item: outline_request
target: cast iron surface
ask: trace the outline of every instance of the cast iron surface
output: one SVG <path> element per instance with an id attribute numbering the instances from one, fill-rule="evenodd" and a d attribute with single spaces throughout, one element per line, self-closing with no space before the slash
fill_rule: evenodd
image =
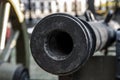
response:
<path id="1" fill-rule="evenodd" d="M 33 32 L 31 39 L 31 48 L 33 55 L 33 56 L 39 65 L 44 69 L 49 72 L 56 74 L 65 74 L 69 72 L 69 73 L 75 71 L 89 56 L 89 47 L 91 47 L 89 40 L 90 40 L 89 36 L 89 32 L 86 27 L 86 29 L 85 30 L 85 26 L 80 23 L 78 23 L 78 19 L 66 14 L 54 14 L 50 16 L 48 16 L 40 21 L 36 26 L 36 27 Z"/>
<path id="2" fill-rule="evenodd" d="M 108 27 L 110 26 L 106 23 L 105 23 L 102 21 L 97 22 L 97 21 L 90 22 L 88 23 L 82 20 L 72 16 L 71 16 L 67 14 L 57 13 L 48 16 L 42 19 L 36 26 L 32 34 L 31 41 L 30 46 L 31 44 L 31 48 L 32 54 L 35 60 L 38 64 L 41 67 L 45 70 L 53 74 L 62 75 L 67 75 L 72 73 L 76 71 L 85 64 L 88 59 L 96 50 L 100 50 L 104 48 L 104 47 L 108 45 L 106 43 L 110 41 L 112 43 L 113 40 L 114 42 L 114 36 L 115 32 L 114 30 L 110 28 L 110 31 Z M 113 34 L 111 35 L 108 34 Z"/>

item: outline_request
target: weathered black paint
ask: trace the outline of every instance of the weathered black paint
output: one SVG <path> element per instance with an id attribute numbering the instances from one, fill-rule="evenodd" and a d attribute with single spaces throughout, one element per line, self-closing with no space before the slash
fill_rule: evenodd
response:
<path id="1" fill-rule="evenodd" d="M 108 24 L 103 21 L 99 21 L 87 22 L 72 16 L 67 14 L 56 13 L 48 16 L 42 19 L 36 26 L 32 34 L 31 41 L 30 46 L 31 44 L 31 48 L 32 54 L 35 60 L 38 64 L 41 67 L 45 70 L 53 74 L 62 75 L 67 75 L 72 73 L 76 71 L 85 64 L 89 57 L 93 55 L 94 52 L 105 48 L 115 41 L 115 32 L 113 28 Z M 68 46 L 65 45 L 69 45 L 68 44 L 70 45 Z M 65 48 L 64 48 L 65 46 L 67 47 Z M 63 35 L 62 37 L 60 36 Z M 66 40 L 67 38 L 67 42 Z M 64 36 L 66 37 L 63 37 Z"/>

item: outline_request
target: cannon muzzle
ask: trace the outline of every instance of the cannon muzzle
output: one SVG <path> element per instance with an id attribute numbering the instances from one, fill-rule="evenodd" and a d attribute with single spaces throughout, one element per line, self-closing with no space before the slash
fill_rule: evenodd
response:
<path id="1" fill-rule="evenodd" d="M 76 17 L 71 16 L 71 15 L 59 13 L 57 13 L 48 16 L 44 18 L 36 25 L 31 37 L 31 41 L 30 43 L 32 54 L 35 60 L 39 66 L 48 72 L 58 75 L 65 75 L 73 73 L 85 64 L 89 57 L 93 55 L 94 52 L 105 48 L 111 44 L 115 39 L 115 30 L 109 24 L 104 22 L 105 21 L 97 21 L 87 22 L 83 20 Z"/>

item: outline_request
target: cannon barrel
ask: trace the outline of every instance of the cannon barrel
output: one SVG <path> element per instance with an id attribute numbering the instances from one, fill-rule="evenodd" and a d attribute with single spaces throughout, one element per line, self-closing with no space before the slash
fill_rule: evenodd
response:
<path id="1" fill-rule="evenodd" d="M 106 21 L 95 21 L 87 22 L 83 20 L 76 17 L 71 16 L 71 15 L 61 13 L 57 13 L 48 16 L 44 18 L 36 25 L 31 37 L 31 43 L 30 41 L 31 51 L 33 56 L 38 65 L 45 70 L 50 73 L 58 75 L 67 75 L 72 73 L 76 71 L 85 64 L 89 57 L 93 55 L 94 52 L 105 48 L 109 46 L 111 43 L 115 41 L 115 35 L 116 33 L 114 29 L 107 23 L 104 22 Z"/>

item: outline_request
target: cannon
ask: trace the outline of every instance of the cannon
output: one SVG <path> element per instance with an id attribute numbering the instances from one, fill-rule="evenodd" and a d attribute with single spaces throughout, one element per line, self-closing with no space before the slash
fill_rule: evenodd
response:
<path id="1" fill-rule="evenodd" d="M 30 44 L 32 55 L 39 66 L 46 71 L 50 73 L 55 74 L 60 76 L 72 74 L 73 73 L 80 69 L 80 68 L 84 66 L 84 65 L 89 59 L 96 51 L 102 50 L 106 48 L 112 44 L 116 39 L 116 30 L 114 27 L 115 25 L 110 23 L 111 15 L 107 15 L 109 16 L 104 20 L 97 21 L 95 20 L 86 22 L 86 21 L 76 17 L 74 17 L 68 14 L 60 13 L 56 13 L 46 17 L 39 21 L 40 22 L 36 25 L 34 30 L 33 31 Z"/>

